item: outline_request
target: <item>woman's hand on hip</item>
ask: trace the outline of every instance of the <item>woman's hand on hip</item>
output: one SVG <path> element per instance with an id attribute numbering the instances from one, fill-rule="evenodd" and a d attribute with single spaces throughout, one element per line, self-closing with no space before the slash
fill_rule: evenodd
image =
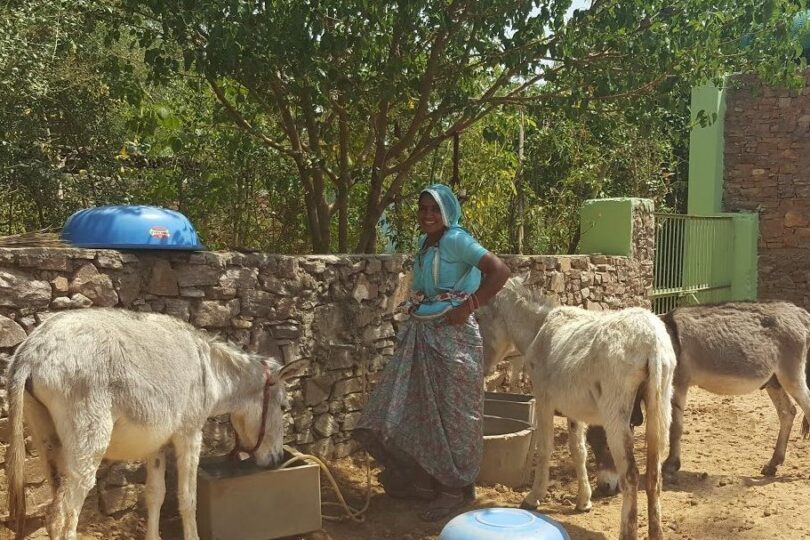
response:
<path id="1" fill-rule="evenodd" d="M 470 308 L 466 302 L 459 306 L 449 311 L 445 317 L 445 319 L 449 324 L 454 325 L 459 325 L 465 323 L 471 313 Z"/>

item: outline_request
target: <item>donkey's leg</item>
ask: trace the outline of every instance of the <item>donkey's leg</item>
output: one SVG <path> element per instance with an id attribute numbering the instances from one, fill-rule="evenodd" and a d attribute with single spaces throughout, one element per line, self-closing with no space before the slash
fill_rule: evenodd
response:
<path id="1" fill-rule="evenodd" d="M 768 464 L 763 467 L 761 473 L 765 476 L 775 476 L 777 469 L 784 461 L 786 449 L 793 423 L 796 413 L 796 409 L 786 392 L 773 377 L 766 385 L 766 390 L 773 403 L 779 418 L 779 432 L 773 454 Z"/>
<path id="2" fill-rule="evenodd" d="M 53 514 L 47 518 L 51 524 L 48 528 L 58 533 L 53 537 L 62 540 L 75 540 L 80 512 L 87 494 L 96 482 L 96 472 L 109 444 L 113 425 L 112 418 L 107 414 L 93 414 L 99 408 L 91 404 L 79 403 L 74 405 L 76 409 L 66 407 L 55 413 L 53 419 L 62 442 L 62 476 L 56 494 L 55 503 L 52 507 Z"/>
<path id="3" fill-rule="evenodd" d="M 807 356 L 807 350 L 803 350 L 799 359 L 792 364 L 790 372 L 778 372 L 777 377 L 779 382 L 784 389 L 793 399 L 803 412 L 805 421 L 810 419 L 810 390 L 806 379 L 805 364 L 804 358 Z"/>
<path id="4" fill-rule="evenodd" d="M 46 515 L 46 528 L 50 538 L 57 538 L 64 526 L 63 513 L 58 509 L 57 496 L 57 491 L 61 481 L 63 468 L 61 443 L 49 412 L 39 401 L 26 394 L 24 408 L 25 422 L 31 431 L 33 444 L 39 456 L 40 464 L 45 474 L 46 481 L 50 487 L 52 497 Z"/>
<path id="5" fill-rule="evenodd" d="M 525 358 L 519 354 L 514 354 L 510 357 L 506 357 L 509 361 L 509 366 L 507 372 L 508 378 L 512 387 L 516 387 L 525 364 Z"/>
<path id="6" fill-rule="evenodd" d="M 24 414 L 26 423 L 32 433 L 32 442 L 39 456 L 39 460 L 51 490 L 54 499 L 60 479 L 61 461 L 61 442 L 57 433 L 52 419 L 47 409 L 37 400 L 31 398 L 26 394 Z"/>
<path id="7" fill-rule="evenodd" d="M 537 462 L 532 490 L 527 494 L 520 507 L 527 509 L 536 509 L 546 494 L 548 485 L 549 471 L 549 463 L 551 452 L 553 448 L 553 425 L 554 413 L 553 408 L 543 407 L 537 411 L 536 418 Z"/>
<path id="8" fill-rule="evenodd" d="M 172 440 L 177 456 L 178 486 L 178 504 L 184 531 L 184 540 L 199 540 L 196 519 L 196 489 L 197 471 L 202 443 L 202 432 L 198 431 L 190 434 L 178 434 Z"/>
<path id="9" fill-rule="evenodd" d="M 580 511 L 588 511 L 592 508 L 591 499 L 591 492 L 586 465 L 586 456 L 587 452 L 585 444 L 585 424 L 569 419 L 569 448 L 576 471 L 578 483 L 578 491 L 577 496 L 576 509 Z"/>
<path id="10" fill-rule="evenodd" d="M 623 496 L 619 540 L 633 540 L 637 539 L 638 527 L 637 494 L 639 474 L 634 455 L 633 433 L 629 425 L 629 417 L 613 418 L 606 422 L 605 429 L 609 447 L 618 471 L 620 486 Z"/>
<path id="11" fill-rule="evenodd" d="M 668 456 L 663 464 L 663 469 L 664 473 L 671 474 L 681 469 L 681 445 L 680 443 L 683 432 L 683 415 L 686 404 L 689 385 L 689 381 L 676 376 L 673 384 L 673 388 L 671 414 L 672 418 L 669 437 L 669 441 L 670 447 Z"/>
<path id="12" fill-rule="evenodd" d="M 147 470 L 145 494 L 147 509 L 147 525 L 146 540 L 159 540 L 159 524 L 160 510 L 164 500 L 166 491 L 165 480 L 165 472 L 166 468 L 165 459 L 165 454 L 162 450 L 150 456 L 146 461 L 146 466 Z"/>

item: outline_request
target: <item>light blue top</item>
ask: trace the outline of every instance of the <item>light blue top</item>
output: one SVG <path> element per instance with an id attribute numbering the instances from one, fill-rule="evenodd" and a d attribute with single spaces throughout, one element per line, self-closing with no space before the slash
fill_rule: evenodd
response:
<path id="1" fill-rule="evenodd" d="M 461 208 L 450 188 L 442 184 L 433 184 L 421 193 L 430 193 L 439 205 L 446 230 L 436 245 L 423 249 L 427 236 L 422 234 L 418 243 L 420 250 L 414 262 L 412 289 L 423 292 L 428 298 L 452 290 L 473 294 L 481 284 L 481 272 L 477 267 L 480 260 L 487 252 L 470 234 L 458 224 L 461 216 Z M 416 315 L 428 316 L 435 315 L 461 304 L 459 298 L 435 302 L 423 302 L 415 311 Z"/>

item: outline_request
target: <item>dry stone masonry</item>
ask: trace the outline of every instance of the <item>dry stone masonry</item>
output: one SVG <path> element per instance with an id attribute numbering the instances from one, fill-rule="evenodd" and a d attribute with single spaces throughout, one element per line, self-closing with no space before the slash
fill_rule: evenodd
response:
<path id="1" fill-rule="evenodd" d="M 331 458 L 345 457 L 357 448 L 350 437 L 362 411 L 366 393 L 394 351 L 396 327 L 393 310 L 408 294 L 411 259 L 407 256 L 289 256 L 239 253 L 123 252 L 104 250 L 19 248 L 0 250 L 0 367 L 4 373 L 13 350 L 37 325 L 60 311 L 98 306 L 167 313 L 255 352 L 285 358 L 287 353 L 310 361 L 307 372 L 289 387 L 293 408 L 286 426 L 285 441 L 303 451 Z M 637 217 L 639 249 L 643 259 L 597 255 L 555 256 L 505 256 L 514 274 L 525 275 L 529 285 L 557 296 L 562 303 L 600 310 L 649 305 L 648 294 L 652 278 L 651 246 L 652 230 L 651 207 Z M 98 501 L 102 511 L 112 515 L 135 508 L 145 476 L 138 464 L 122 464 L 104 468 Z M 205 428 L 206 453 L 221 453 L 230 449 L 233 436 L 225 418 L 215 418 Z M 36 461 L 32 457 L 27 464 L 28 498 L 33 507 L 48 501 L 49 494 Z M 4 462 L 8 432 L 5 381 L 2 377 L 0 428 L 0 465 Z M 0 471 L 0 493 L 7 493 L 4 473 Z M 7 511 L 5 501 L 0 498 L 0 515 Z"/>
<path id="2" fill-rule="evenodd" d="M 804 89 L 796 91 L 767 87 L 748 76 L 735 78 L 726 93 L 724 206 L 727 211 L 751 210 L 760 212 L 759 297 L 767 299 L 786 299 L 810 309 L 810 188 L 810 72 L 808 70 Z"/>

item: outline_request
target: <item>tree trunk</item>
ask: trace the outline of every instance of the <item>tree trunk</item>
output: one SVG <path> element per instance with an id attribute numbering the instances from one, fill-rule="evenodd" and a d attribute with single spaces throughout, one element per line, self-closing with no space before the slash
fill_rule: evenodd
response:
<path id="1" fill-rule="evenodd" d="M 338 188 L 337 197 L 335 202 L 338 214 L 338 251 L 341 253 L 347 253 L 349 248 L 348 245 L 348 217 L 349 195 L 348 182 L 344 182 L 341 178 Z"/>
<path id="2" fill-rule="evenodd" d="M 377 209 L 371 209 L 367 206 L 363 220 L 358 241 L 355 248 L 355 253 L 374 253 L 376 246 L 377 222 L 379 218 Z"/>
<path id="3" fill-rule="evenodd" d="M 454 191 L 456 190 L 460 181 L 459 165 L 460 157 L 460 134 L 457 132 L 453 134 L 453 156 L 452 160 L 453 164 L 453 170 L 451 182 L 450 184 Z"/>
<path id="4" fill-rule="evenodd" d="M 519 143 L 518 150 L 518 157 L 519 161 L 518 166 L 516 191 L 517 193 L 517 254 L 524 254 L 524 234 L 525 200 L 523 174 L 525 132 L 524 117 L 523 111 L 521 109 L 520 116 Z"/>
<path id="5" fill-rule="evenodd" d="M 359 253 L 374 253 L 376 246 L 376 227 L 382 213 L 381 203 L 383 182 L 382 171 L 383 160 L 378 157 L 372 171 L 370 182 L 370 187 L 366 202 L 362 225 L 358 242 L 355 251 Z M 382 156 L 384 153 L 378 150 L 378 156 Z"/>
<path id="6" fill-rule="evenodd" d="M 523 112 L 521 109 L 520 114 L 518 146 L 518 163 L 514 178 L 515 192 L 515 197 L 510 209 L 509 237 L 510 237 L 513 251 L 518 254 L 523 254 L 524 250 L 524 226 L 525 198 L 523 176 L 524 146 L 524 121 Z"/>
<path id="7" fill-rule="evenodd" d="M 324 224 L 321 216 L 323 212 L 323 208 L 326 204 L 322 193 L 317 194 L 312 191 L 305 188 L 304 193 L 304 197 L 307 220 L 307 225 L 311 240 L 313 253 L 320 254 L 324 254 L 329 253 L 330 244 L 329 239 L 329 227 L 328 210 L 327 212 L 326 227 L 324 232 Z M 299 175 L 304 186 L 312 186 L 312 170 L 303 167 L 299 167 Z"/>
<path id="8" fill-rule="evenodd" d="M 348 242 L 348 224 L 349 194 L 351 174 L 349 166 L 349 123 L 345 110 L 341 105 L 338 118 L 339 132 L 339 167 L 337 183 L 337 195 L 335 203 L 338 216 L 338 251 L 341 253 L 347 253 L 349 249 Z"/>

